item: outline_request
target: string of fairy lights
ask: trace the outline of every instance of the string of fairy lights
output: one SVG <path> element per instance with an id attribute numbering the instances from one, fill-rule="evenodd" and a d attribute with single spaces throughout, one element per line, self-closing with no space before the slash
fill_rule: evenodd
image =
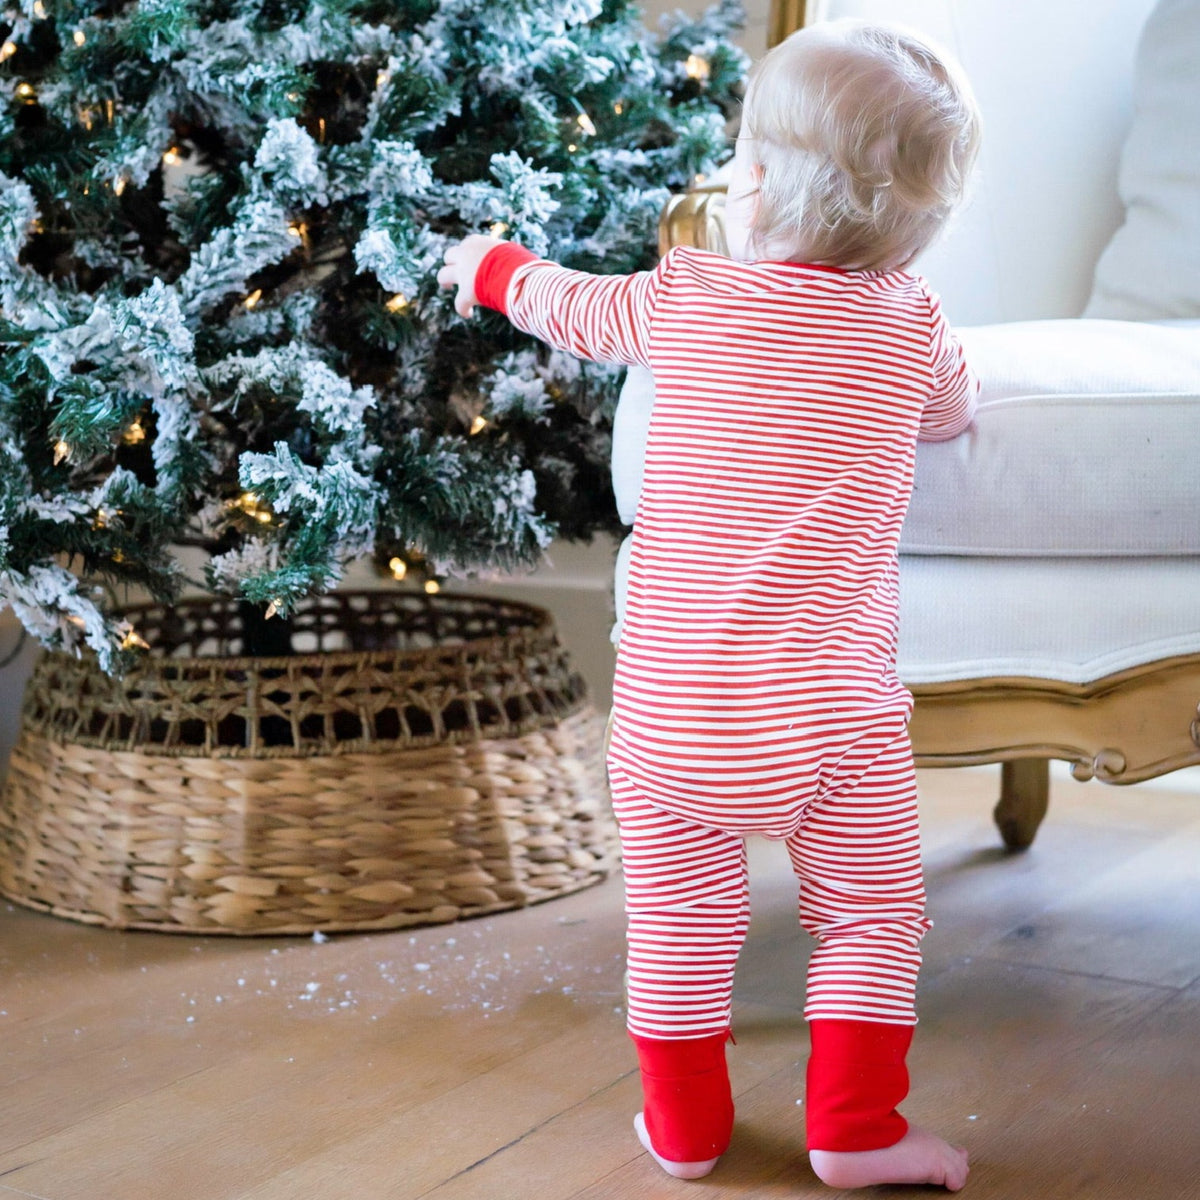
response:
<path id="1" fill-rule="evenodd" d="M 252 537 L 256 529 L 263 534 L 279 524 L 279 517 L 257 492 L 245 490 L 223 502 L 230 520 L 242 521 L 248 528 L 245 536 Z M 423 578 L 420 584 L 427 594 L 437 594 L 443 585 L 430 571 L 424 556 L 414 547 L 388 558 L 385 575 L 398 583 L 412 584 L 414 571 Z M 566 121 L 566 152 L 577 153 L 583 140 L 598 135 L 595 121 L 578 100 L 573 100 L 574 116 Z M 91 133 L 101 121 L 110 128 L 117 121 L 118 105 L 112 98 L 78 106 L 75 113 L 81 125 Z M 161 154 L 163 173 L 184 169 L 190 161 L 190 148 L 173 143 Z M 702 86 L 709 80 L 711 65 L 703 55 L 692 52 L 683 64 L 686 75 Z M 394 317 L 412 313 L 415 300 L 398 291 L 380 300 L 382 310 Z M 140 445 L 148 435 L 141 416 L 135 416 L 119 437 L 126 446 Z M 296 239 L 302 251 L 310 251 L 310 228 L 303 218 L 291 218 L 286 232 Z M 12 95 L 21 105 L 36 105 L 39 101 L 37 87 L 23 78 L 14 85 Z M 72 466 L 73 447 L 61 436 L 53 443 L 53 464 Z M 93 515 L 93 528 L 104 529 L 120 519 L 122 510 L 99 507 Z M 126 173 L 120 172 L 98 183 L 120 198 L 131 181 Z M 262 287 L 254 287 L 238 303 L 249 313 L 266 301 Z M 0 43 L 0 65 L 9 63 L 22 50 L 18 43 L 9 38 Z M 493 422 L 477 413 L 466 426 L 468 437 L 483 435 Z M 149 649 L 149 644 L 131 627 L 121 643 L 123 650 Z M 326 144 L 327 118 L 318 115 L 311 124 L 319 143 Z M 79 49 L 88 43 L 88 34 L 82 27 L 71 31 L 72 44 Z M 280 598 L 269 601 L 264 614 L 269 619 L 283 610 L 286 601 Z M 509 231 L 509 224 L 497 220 L 487 230 L 493 237 L 504 237 Z M 37 0 L 31 9 L 33 18 L 44 21 L 49 15 L 43 0 Z M 390 84 L 391 73 L 383 68 L 376 75 L 376 88 L 382 90 Z M 617 117 L 624 115 L 625 102 L 616 99 L 611 108 Z M 35 221 L 30 231 L 36 235 L 45 232 L 40 221 Z M 302 100 L 300 93 L 289 93 L 288 99 L 295 104 Z M 114 562 L 123 560 L 119 548 L 112 555 Z M 84 185 L 84 194 L 90 194 L 91 183 Z"/>

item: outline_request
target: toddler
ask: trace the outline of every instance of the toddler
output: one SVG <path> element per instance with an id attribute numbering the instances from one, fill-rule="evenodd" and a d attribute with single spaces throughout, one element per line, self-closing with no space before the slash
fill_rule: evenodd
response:
<path id="1" fill-rule="evenodd" d="M 808 974 L 807 1149 L 816 1174 L 835 1188 L 926 1182 L 957 1190 L 967 1179 L 967 1153 L 906 1122 L 896 1109 L 906 1094 L 920 940 L 927 929 L 908 721 L 913 701 L 895 674 L 899 532 L 911 492 L 916 440 L 954 437 L 970 424 L 977 386 L 927 284 L 905 270 L 959 204 L 976 151 L 979 125 L 969 89 L 946 58 L 905 32 L 856 22 L 828 22 L 799 31 L 761 60 L 749 83 L 725 212 L 731 259 L 680 246 L 650 272 L 602 277 L 564 269 L 512 244 L 474 235 L 449 250 L 439 278 L 466 317 L 477 302 L 505 313 L 517 326 L 575 355 L 650 367 L 657 383 L 616 668 L 609 776 L 622 839 L 628 915 L 628 1023 L 641 1068 L 644 1104 L 634 1123 L 642 1143 L 671 1176 L 695 1179 L 711 1171 L 730 1140 L 734 1113 L 725 1061 L 734 967 L 750 919 L 744 838 L 755 833 L 784 841 L 800 884 L 800 921 L 817 939 Z"/>

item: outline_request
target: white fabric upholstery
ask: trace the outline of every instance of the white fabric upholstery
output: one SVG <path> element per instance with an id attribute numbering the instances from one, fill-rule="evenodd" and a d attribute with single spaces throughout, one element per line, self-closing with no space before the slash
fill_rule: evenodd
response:
<path id="1" fill-rule="evenodd" d="M 989 326 L 959 330 L 969 360 L 982 381 L 981 402 L 974 429 L 961 439 L 919 446 L 914 494 L 902 535 L 901 550 L 913 554 L 1048 556 L 1200 554 L 1200 467 L 1195 459 L 1200 442 L 1200 321 L 1150 327 L 1124 322 L 1065 320 Z"/>
<path id="2" fill-rule="evenodd" d="M 1133 124 L 1121 155 L 1118 188 L 1126 209 L 1125 220 L 1100 258 L 1086 315 L 1136 320 L 1200 315 L 1200 0 L 1161 0 L 1147 22 L 1139 44 L 1135 81 Z"/>
<path id="3" fill-rule="evenodd" d="M 1138 36 L 1155 0 L 1112 0 L 1099 7 L 1091 0 L 1049 0 L 1033 5 L 1016 5 L 1010 0 L 809 0 L 810 20 L 848 16 L 907 24 L 952 49 L 970 77 L 983 117 L 983 141 L 973 199 L 945 236 L 916 264 L 942 296 L 946 315 L 958 326 L 1080 315 L 1090 294 L 1095 263 L 1124 215 L 1117 193 L 1118 160 L 1131 116 L 1135 50 Z"/>
<path id="4" fill-rule="evenodd" d="M 985 404 L 1007 398 L 1064 395 L 1089 392 L 1134 395 L 1155 392 L 1193 393 L 1200 382 L 1200 320 L 1165 321 L 1153 324 L 1076 319 L 1021 322 L 956 329 L 981 384 L 980 401 Z"/>
<path id="5" fill-rule="evenodd" d="M 643 366 L 631 366 L 627 372 L 614 417 L 612 449 L 612 481 L 617 510 L 623 524 L 633 526 L 643 483 L 645 447 L 655 397 L 653 372 Z"/>
<path id="6" fill-rule="evenodd" d="M 1124 669 L 1176 655 L 1200 652 L 1196 597 L 1200 597 L 1200 560 L 1193 558 L 1121 559 L 971 558 L 901 554 L 901 610 L 898 670 L 906 685 L 999 677 L 1039 678 L 1086 684 Z"/>

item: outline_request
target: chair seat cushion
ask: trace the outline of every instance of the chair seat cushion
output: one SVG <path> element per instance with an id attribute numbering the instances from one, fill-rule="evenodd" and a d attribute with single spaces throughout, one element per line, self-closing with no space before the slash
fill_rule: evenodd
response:
<path id="1" fill-rule="evenodd" d="M 967 356 L 982 383 L 975 428 L 956 440 L 919 446 L 914 494 L 901 539 L 901 553 L 1013 557 L 1180 556 L 1200 554 L 1200 320 L 1147 324 L 1102 320 L 1048 320 L 959 329 Z"/>
<path id="2" fill-rule="evenodd" d="M 1195 599 L 1200 595 L 1200 559 L 1170 558 L 1027 559 L 901 555 L 901 612 L 898 663 L 900 678 L 909 685 L 1002 677 L 1047 679 L 1082 684 L 1149 662 L 1200 651 L 1200 623 Z"/>

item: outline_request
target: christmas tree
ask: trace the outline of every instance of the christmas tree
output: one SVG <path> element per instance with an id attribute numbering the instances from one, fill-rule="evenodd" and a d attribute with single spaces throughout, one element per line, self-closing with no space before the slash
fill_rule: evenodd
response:
<path id="1" fill-rule="evenodd" d="M 655 38 L 622 0 L 23 0 L 0 20 L 0 598 L 46 646 L 92 650 L 106 670 L 117 670 L 141 641 L 115 610 L 132 587 L 169 602 L 186 582 L 179 547 L 203 550 L 203 585 L 284 618 L 300 597 L 335 586 L 346 564 L 361 556 L 432 577 L 535 563 L 551 537 L 586 538 L 616 522 L 607 480 L 609 424 L 620 373 L 545 350 L 492 314 L 462 321 L 434 280 L 446 244 L 469 232 L 498 232 L 568 265 L 610 274 L 653 264 L 656 221 L 665 199 L 728 156 L 726 124 L 746 63 L 728 37 L 742 15 L 735 0 L 724 0 L 697 20 L 679 15 Z"/>

